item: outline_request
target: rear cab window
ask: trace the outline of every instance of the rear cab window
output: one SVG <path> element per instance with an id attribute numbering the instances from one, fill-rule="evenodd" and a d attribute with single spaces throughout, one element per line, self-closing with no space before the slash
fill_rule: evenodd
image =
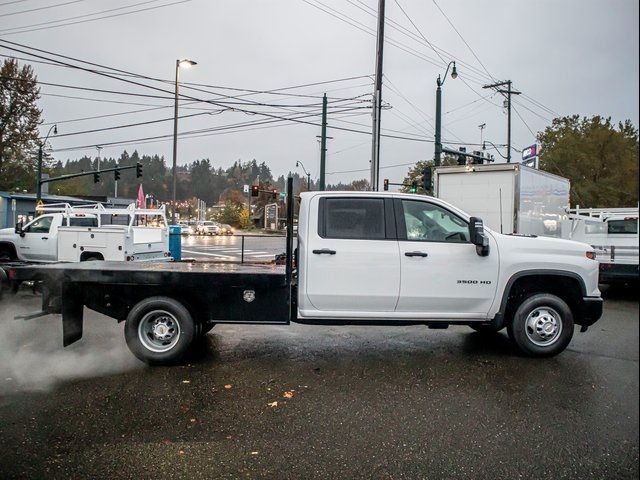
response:
<path id="1" fill-rule="evenodd" d="M 74 227 L 97 227 L 98 223 L 97 218 L 87 217 L 70 217 L 69 220 L 69 226 Z"/>
<path id="2" fill-rule="evenodd" d="M 319 237 L 331 239 L 377 240 L 395 239 L 395 223 L 393 219 L 393 210 L 390 198 L 338 197 L 325 197 L 320 199 L 318 226 Z"/>
<path id="3" fill-rule="evenodd" d="M 609 234 L 638 234 L 638 218 L 624 218 L 626 219 L 614 220 L 609 220 L 607 228 Z"/>

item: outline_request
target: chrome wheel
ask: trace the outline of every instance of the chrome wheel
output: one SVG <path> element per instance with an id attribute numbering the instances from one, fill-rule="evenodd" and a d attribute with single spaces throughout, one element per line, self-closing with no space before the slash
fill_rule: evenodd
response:
<path id="1" fill-rule="evenodd" d="M 164 310 L 154 310 L 144 315 L 138 326 L 138 337 L 143 346 L 150 351 L 160 353 L 170 351 L 177 343 L 181 334 L 180 324 L 174 315 Z"/>
<path id="2" fill-rule="evenodd" d="M 528 339 L 537 346 L 544 347 L 550 346 L 557 341 L 561 334 L 563 329 L 562 318 L 557 311 L 549 307 L 544 306 L 536 308 L 528 314 L 525 324 L 525 331 Z"/>

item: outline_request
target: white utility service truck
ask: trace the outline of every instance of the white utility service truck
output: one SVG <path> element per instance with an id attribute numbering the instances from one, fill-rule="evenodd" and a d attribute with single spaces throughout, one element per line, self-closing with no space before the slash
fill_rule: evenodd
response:
<path id="1" fill-rule="evenodd" d="M 483 219 L 486 225 L 495 231 L 506 234 L 532 235 L 562 237 L 561 226 L 563 220 L 567 218 L 566 211 L 569 207 L 570 183 L 568 179 L 516 163 L 475 165 L 440 167 L 435 169 L 434 182 L 435 195 L 439 198 Z"/>
<path id="2" fill-rule="evenodd" d="M 590 244 L 594 248 L 597 258 L 600 263 L 600 282 L 606 284 L 632 282 L 639 282 L 639 238 L 638 234 L 639 212 L 638 208 L 577 208 L 568 210 L 568 218 L 563 223 L 563 237 Z"/>
<path id="3" fill-rule="evenodd" d="M 67 204 L 52 204 L 42 208 L 42 214 L 24 226 L 19 224 L 12 228 L 0 230 L 0 260 L 7 261 L 48 262 L 82 262 L 91 260 L 130 261 L 168 259 L 169 255 L 167 223 L 164 206 L 158 209 L 139 209 L 133 204 L 124 209 L 106 208 L 101 204 L 73 207 Z"/>
<path id="4" fill-rule="evenodd" d="M 432 329 L 464 324 L 481 332 L 495 332 L 506 327 L 513 344 L 528 356 L 555 356 L 567 347 L 578 324 L 584 331 L 602 315 L 602 301 L 598 287 L 598 265 L 591 245 L 554 238 L 502 235 L 484 226 L 482 221 L 437 198 L 389 192 L 305 192 L 301 194 L 297 253 L 293 249 L 293 181 L 288 179 L 286 266 L 268 265 L 163 262 L 142 265 L 134 262 L 99 262 L 20 267 L 9 270 L 9 280 L 42 282 L 43 310 L 25 318 L 53 313 L 62 315 L 64 345 L 69 345 L 82 337 L 84 306 L 125 323 L 125 340 L 135 356 L 149 363 L 172 363 L 182 357 L 197 338 L 219 323 L 247 324 L 386 325 L 426 325 Z"/>

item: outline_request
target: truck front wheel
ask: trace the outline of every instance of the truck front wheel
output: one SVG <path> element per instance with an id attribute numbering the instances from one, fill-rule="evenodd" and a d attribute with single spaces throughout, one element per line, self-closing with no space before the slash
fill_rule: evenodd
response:
<path id="1" fill-rule="evenodd" d="M 508 333 L 510 338 L 519 350 L 526 355 L 537 357 L 546 357 L 555 355 L 563 351 L 569 343 L 573 335 L 574 327 L 573 315 L 568 305 L 560 298 L 552 294 L 540 293 L 531 296 L 523 301 L 516 311 L 512 321 L 508 324 Z"/>
<path id="2" fill-rule="evenodd" d="M 135 305 L 128 315 L 125 326 L 125 339 L 130 350 L 134 355 L 145 363 L 157 365 L 165 365 L 174 363 L 181 359 L 190 347 L 196 335 L 196 325 L 189 311 L 180 303 L 168 297 L 153 297 L 143 300 Z"/>

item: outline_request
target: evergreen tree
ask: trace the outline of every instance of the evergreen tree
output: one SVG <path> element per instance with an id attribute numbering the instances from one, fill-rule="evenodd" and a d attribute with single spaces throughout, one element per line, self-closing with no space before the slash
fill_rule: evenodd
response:
<path id="1" fill-rule="evenodd" d="M 37 151 L 39 143 L 39 132 L 38 127 L 41 122 L 41 111 L 36 104 L 40 94 L 36 77 L 31 66 L 27 65 L 19 67 L 17 60 L 8 57 L 0 68 L 0 190 L 8 190 L 16 188 L 33 189 L 35 184 L 35 171 L 37 160 Z"/>

